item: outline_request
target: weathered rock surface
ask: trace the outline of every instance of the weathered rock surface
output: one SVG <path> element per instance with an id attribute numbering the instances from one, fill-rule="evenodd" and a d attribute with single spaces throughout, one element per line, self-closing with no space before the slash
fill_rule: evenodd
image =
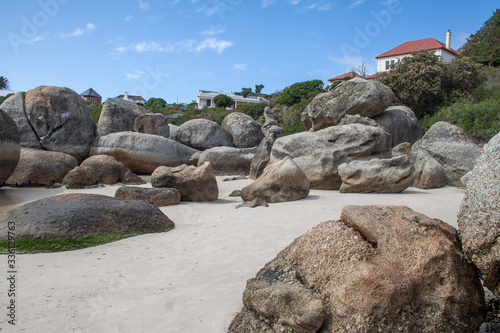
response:
<path id="1" fill-rule="evenodd" d="M 415 157 L 415 166 L 417 173 L 417 177 L 414 185 L 420 188 L 434 188 L 441 184 L 442 174 L 444 173 L 445 181 L 447 185 L 460 187 L 464 186 L 460 180 L 466 173 L 472 170 L 475 160 L 482 150 L 470 140 L 466 135 L 463 129 L 443 121 L 434 124 L 425 134 L 422 138 L 413 145 L 412 149 L 412 153 Z"/>
<path id="2" fill-rule="evenodd" d="M 176 188 L 181 194 L 181 201 L 215 201 L 218 197 L 218 188 L 214 170 L 208 162 L 198 167 L 183 165 L 171 168 L 162 166 L 156 169 L 151 176 L 151 182 L 153 187 L 158 188 Z"/>
<path id="3" fill-rule="evenodd" d="M 96 155 L 90 157 L 81 163 L 81 165 L 74 168 L 67 173 L 63 180 L 63 184 L 70 188 L 83 188 L 89 186 L 100 184 L 115 184 L 119 182 L 126 184 L 138 185 L 147 183 L 143 179 L 133 173 L 121 163 L 117 161 L 114 157 L 107 155 Z"/>
<path id="4" fill-rule="evenodd" d="M 297 239 L 260 270 L 255 278 L 249 280 L 243 298 L 244 309 L 233 319 L 228 332 L 460 332 L 475 332 L 484 318 L 484 297 L 481 283 L 474 268 L 467 261 L 461 252 L 456 230 L 440 220 L 431 219 L 406 207 L 360 206 L 345 206 L 340 221 L 329 221 L 316 226 Z"/>
<path id="5" fill-rule="evenodd" d="M 201 152 L 198 158 L 197 166 L 200 166 L 207 162 L 210 163 L 216 175 L 238 175 L 243 173 L 249 175 L 250 165 L 255 154 L 257 148 L 248 148 L 220 147 L 215 147 Z"/>
<path id="6" fill-rule="evenodd" d="M 175 140 L 178 128 L 180 127 L 172 124 L 168 124 L 169 128 L 170 134 L 169 138 L 173 140 Z"/>
<path id="7" fill-rule="evenodd" d="M 78 165 L 78 162 L 75 157 L 64 153 L 47 151 L 28 148 L 21 148 L 21 152 L 19 162 L 15 170 L 7 180 L 6 183 L 10 185 L 16 185 L 20 186 L 31 185 L 44 185 L 49 187 L 56 183 L 61 183 L 66 174 Z"/>
<path id="8" fill-rule="evenodd" d="M 164 206 L 175 205 L 180 203 L 181 199 L 181 194 L 177 189 L 173 188 L 149 188 L 129 186 L 121 186 L 115 193 L 115 197 L 118 198 L 123 199 L 140 201 L 152 204 L 158 207 Z"/>
<path id="9" fill-rule="evenodd" d="M 168 118 L 161 114 L 148 113 L 148 114 L 141 115 L 135 118 L 134 127 L 134 131 L 141 133 L 143 133 L 162 136 L 166 138 L 170 138 L 170 128 L 168 122 Z"/>
<path id="10" fill-rule="evenodd" d="M 190 156 L 198 151 L 173 140 L 159 136 L 134 132 L 119 132 L 103 136 L 95 140 L 90 152 L 91 155 L 99 155 L 103 154 L 110 155 L 114 157 L 132 171 L 144 173 L 152 173 L 158 166 L 177 166 L 188 163 Z"/>
<path id="11" fill-rule="evenodd" d="M 258 198 L 262 199 L 269 203 L 290 201 L 297 200 L 304 198 L 309 194 L 310 188 L 308 179 L 304 173 L 290 157 L 286 157 L 281 161 L 269 164 L 264 170 L 261 176 L 253 183 L 245 187 L 241 191 L 241 196 L 244 201 L 251 201 Z"/>
<path id="12" fill-rule="evenodd" d="M 193 119 L 182 124 L 178 129 L 175 137 L 177 141 L 185 145 L 200 150 L 206 150 L 214 147 L 225 146 L 234 147 L 232 135 L 215 122 L 207 119 Z"/>
<path id="13" fill-rule="evenodd" d="M 103 136 L 117 132 L 134 131 L 135 119 L 140 116 L 148 113 L 148 111 L 135 103 L 117 98 L 108 98 L 103 106 L 97 126 L 97 136 Z"/>
<path id="14" fill-rule="evenodd" d="M 500 132 L 484 146 L 481 155 L 477 158 L 472 175 L 468 183 L 464 198 L 458 216 L 458 224 L 464 252 L 467 257 L 480 269 L 485 286 L 499 296 L 500 292 Z"/>
<path id="15" fill-rule="evenodd" d="M 382 193 L 399 193 L 412 186 L 416 175 L 414 166 L 408 155 L 401 155 L 386 159 L 373 159 L 366 161 L 352 161 L 349 163 L 341 164 L 338 168 L 338 173 L 342 180 L 342 184 L 340 188 L 340 193 L 369 193 L 373 192 Z"/>
<path id="16" fill-rule="evenodd" d="M 25 104 L 25 100 L 26 92 L 18 92 L 4 101 L 1 105 L 2 109 L 7 112 L 10 116 L 16 123 L 20 133 L 21 146 L 31 148 L 41 149 L 40 139 L 37 135 L 32 126 L 26 115 Z"/>
<path id="17" fill-rule="evenodd" d="M 272 148 L 270 162 L 278 161 L 289 155 L 303 171 L 309 180 L 312 189 L 331 189 L 338 190 L 343 182 L 338 174 L 338 165 L 348 163 L 354 159 L 367 159 L 380 156 L 385 154 L 390 155 L 391 140 L 390 135 L 378 126 L 367 126 L 359 124 L 350 124 L 331 127 L 315 132 L 304 132 L 286 136 L 277 139 Z"/>
<path id="18" fill-rule="evenodd" d="M 235 147 L 240 148 L 250 148 L 257 147 L 265 136 L 261 129 L 261 124 L 254 120 L 251 116 L 241 113 L 237 112 L 233 112 L 226 116 L 222 122 L 221 126 L 232 135 L 233 140 Z"/>
<path id="19" fill-rule="evenodd" d="M 6 181 L 15 169 L 19 161 L 21 148 L 20 139 L 20 134 L 17 126 L 15 122 L 7 113 L 0 109 L 0 187 Z"/>
<path id="20" fill-rule="evenodd" d="M 359 78 L 354 79 L 340 83 L 333 91 L 319 94 L 313 100 L 306 108 L 302 114 L 301 119 L 306 129 L 316 131 L 332 126 L 338 125 L 341 119 L 346 115 L 353 115 L 358 114 L 364 117 L 373 117 L 387 109 L 394 100 L 395 97 L 391 89 L 377 81 L 370 81 Z"/>
<path id="21" fill-rule="evenodd" d="M 45 149 L 51 151 L 62 152 L 73 156 L 80 161 L 87 157 L 91 143 L 95 136 L 95 125 L 84 101 L 77 93 L 70 89 L 51 86 L 40 86 L 24 94 L 20 93 L 10 97 L 3 105 L 5 111 L 10 114 L 19 126 L 22 138 L 22 146 Z"/>
<path id="22" fill-rule="evenodd" d="M 16 240 L 52 240 L 77 239 L 120 232 L 125 233 L 145 232 L 149 233 L 170 231 L 175 224 L 156 207 L 142 202 L 118 199 L 102 195 L 84 194 L 64 194 L 31 202 L 10 211 L 0 216 L 0 234 L 1 240 L 5 240 L 7 234 L 7 223 L 13 220 L 16 224 Z"/>
<path id="23" fill-rule="evenodd" d="M 413 144 L 419 139 L 422 134 L 422 131 L 419 122 L 414 113 L 411 109 L 405 106 L 391 106 L 381 113 L 375 116 L 374 119 L 384 130 L 391 134 L 393 147 L 402 143 L 407 142 Z"/>

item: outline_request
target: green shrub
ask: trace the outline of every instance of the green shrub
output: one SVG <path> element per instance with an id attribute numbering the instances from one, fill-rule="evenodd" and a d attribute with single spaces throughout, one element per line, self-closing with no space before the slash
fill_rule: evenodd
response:
<path id="1" fill-rule="evenodd" d="M 267 105 L 267 103 L 262 103 L 254 104 L 250 103 L 238 106 L 235 110 L 232 111 L 236 112 L 240 112 L 246 114 L 250 116 L 255 120 L 258 121 L 260 117 L 262 117 L 264 113 L 264 110 Z"/>
<path id="2" fill-rule="evenodd" d="M 97 123 L 99 119 L 101 111 L 102 111 L 103 105 L 95 102 L 93 101 L 86 101 L 87 106 L 90 114 L 95 123 Z"/>
<path id="3" fill-rule="evenodd" d="M 324 92 L 323 86 L 325 86 L 321 80 L 311 80 L 309 81 L 301 82 L 293 84 L 285 89 L 277 101 L 277 103 L 282 105 L 291 106 L 299 103 L 304 100 L 315 96 L 320 92 Z"/>
<path id="4" fill-rule="evenodd" d="M 286 136 L 287 135 L 305 131 L 305 128 L 301 120 L 301 114 L 314 98 L 315 97 L 311 97 L 311 98 L 304 100 L 297 104 L 291 107 L 285 108 L 281 111 L 280 118 L 278 125 L 282 127 Z"/>

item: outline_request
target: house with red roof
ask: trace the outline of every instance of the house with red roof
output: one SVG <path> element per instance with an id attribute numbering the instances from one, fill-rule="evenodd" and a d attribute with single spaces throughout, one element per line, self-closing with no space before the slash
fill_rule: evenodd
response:
<path id="1" fill-rule="evenodd" d="M 334 81 L 343 81 L 347 79 L 358 77 L 362 77 L 360 75 L 352 71 L 351 72 L 345 73 L 341 75 L 329 79 L 327 80 L 331 83 Z"/>
<path id="2" fill-rule="evenodd" d="M 392 49 L 377 56 L 378 63 L 377 70 L 378 73 L 388 71 L 401 59 L 409 56 L 413 53 L 420 50 L 428 50 L 433 51 L 436 55 L 440 56 L 443 62 L 450 62 L 461 53 L 451 48 L 451 33 L 449 29 L 446 36 L 446 44 L 439 41 L 434 38 L 429 38 L 406 42 Z"/>

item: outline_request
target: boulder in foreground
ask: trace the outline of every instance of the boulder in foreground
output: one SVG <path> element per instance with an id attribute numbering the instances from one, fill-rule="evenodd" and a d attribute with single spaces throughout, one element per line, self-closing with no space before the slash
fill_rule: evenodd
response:
<path id="1" fill-rule="evenodd" d="M 480 271 L 486 287 L 496 294 L 500 296 L 500 132 L 488 142 L 483 148 L 482 154 L 477 159 L 471 176 L 468 182 L 464 198 L 458 216 L 458 225 L 465 255 L 477 266 Z"/>
<path id="2" fill-rule="evenodd" d="M 0 218 L 0 234 L 3 241 L 7 236 L 8 222 L 15 222 L 16 228 L 16 240 L 54 240 L 77 239 L 114 233 L 127 233 L 144 232 L 149 233 L 170 231 L 175 224 L 155 206 L 141 202 L 118 199 L 102 195 L 86 194 L 64 194 L 31 202 L 5 213 Z"/>
<path id="3" fill-rule="evenodd" d="M 431 219 L 404 206 L 345 206 L 339 221 L 329 221 L 316 226 L 297 239 L 260 270 L 255 278 L 249 280 L 243 295 L 243 310 L 233 319 L 228 332 L 458 332 L 475 332 L 484 319 L 484 295 L 480 280 L 475 270 L 461 253 L 456 230 L 440 220 Z"/>
<path id="4" fill-rule="evenodd" d="M 214 147 L 215 148 L 207 149 L 199 154 L 197 165 L 200 166 L 207 162 L 209 162 L 212 166 L 216 175 L 237 175 L 242 174 L 249 175 L 250 167 L 253 157 L 255 156 L 256 148 Z"/>
<path id="5" fill-rule="evenodd" d="M 17 125 L 11 117 L 0 108 L 0 187 L 6 181 L 15 169 L 20 158 L 21 145 L 20 142 L 20 134 Z"/>
<path id="6" fill-rule="evenodd" d="M 213 201 L 217 200 L 219 191 L 214 171 L 209 162 L 198 167 L 183 165 L 176 167 L 159 167 L 151 174 L 151 183 L 154 188 L 176 188 L 181 194 L 181 201 Z"/>

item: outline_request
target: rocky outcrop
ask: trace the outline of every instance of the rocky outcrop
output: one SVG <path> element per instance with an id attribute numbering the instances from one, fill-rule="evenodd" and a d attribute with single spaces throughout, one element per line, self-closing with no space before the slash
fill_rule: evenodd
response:
<path id="1" fill-rule="evenodd" d="M 284 135 L 284 132 L 282 128 L 275 125 L 266 128 L 266 135 L 259 145 L 253 158 L 251 162 L 250 169 L 249 177 L 252 179 L 257 179 L 263 172 L 265 168 L 268 164 L 270 160 L 272 148 L 276 140 Z"/>
<path id="2" fill-rule="evenodd" d="M 172 124 L 168 124 L 169 128 L 170 134 L 169 138 L 173 140 L 175 140 L 178 128 L 180 127 Z"/>
<path id="3" fill-rule="evenodd" d="M 40 138 L 38 137 L 26 115 L 25 100 L 26 92 L 18 92 L 5 100 L 1 105 L 2 109 L 5 110 L 16 123 L 20 133 L 20 138 L 22 147 L 41 149 Z"/>
<path id="4" fill-rule="evenodd" d="M 338 173 L 342 180 L 342 184 L 340 188 L 340 193 L 370 193 L 374 192 L 381 193 L 399 193 L 412 186 L 416 175 L 413 163 L 408 155 L 401 155 L 386 159 L 373 159 L 366 161 L 351 161 L 350 163 L 342 164 L 338 167 Z"/>
<path id="5" fill-rule="evenodd" d="M 459 187 L 464 186 L 460 180 L 466 173 L 472 170 L 475 160 L 482 150 L 470 140 L 466 135 L 463 129 L 443 121 L 434 124 L 425 134 L 422 138 L 413 145 L 412 152 L 415 158 L 415 166 L 417 173 L 414 186 L 421 188 L 430 188 L 439 187 L 442 183 L 443 173 L 446 184 Z"/>
<path id="6" fill-rule="evenodd" d="M 264 137 L 261 128 L 262 125 L 256 121 L 250 116 L 242 113 L 237 112 L 233 112 L 226 116 L 222 122 L 221 126 L 232 135 L 233 140 L 235 147 L 240 148 L 250 148 L 257 147 L 260 143 Z"/>
<path id="7" fill-rule="evenodd" d="M 84 194 L 64 194 L 31 202 L 12 210 L 0 217 L 0 236 L 2 241 L 6 241 L 8 222 L 14 221 L 16 225 L 16 240 L 54 240 L 77 239 L 115 233 L 148 233 L 169 231 L 174 227 L 174 223 L 155 206 L 141 202 L 118 199 L 102 195 Z"/>
<path id="8" fill-rule="evenodd" d="M 78 165 L 78 161 L 74 157 L 64 153 L 58 152 L 53 152 L 28 148 L 21 148 L 21 152 L 19 162 L 15 170 L 7 180 L 6 183 L 10 185 L 24 186 L 31 185 L 43 185 L 49 187 L 56 183 L 61 183 L 66 174 Z"/>
<path id="9" fill-rule="evenodd" d="M 215 122 L 207 119 L 194 119 L 186 122 L 179 127 L 176 134 L 176 140 L 181 143 L 190 147 L 200 150 L 206 150 L 214 147 L 225 146 L 234 147 L 232 135 Z"/>
<path id="10" fill-rule="evenodd" d="M 392 135 L 392 145 L 396 146 L 402 143 L 407 142 L 411 144 L 415 143 L 422 135 L 422 131 L 419 122 L 414 113 L 411 109 L 405 106 L 391 106 L 384 111 L 373 118 L 385 131 Z"/>
<path id="11" fill-rule="evenodd" d="M 115 184 L 119 182 L 135 185 L 147 183 L 143 179 L 133 173 L 121 163 L 117 161 L 114 157 L 107 155 L 96 155 L 90 157 L 81 163 L 81 165 L 69 171 L 63 179 L 63 184 L 69 188 L 82 188 L 99 184 Z"/>
<path id="12" fill-rule="evenodd" d="M 18 163 L 20 156 L 21 145 L 20 142 L 20 134 L 17 125 L 11 117 L 0 108 L 0 187 L 6 181 L 15 169 Z"/>
<path id="13" fill-rule="evenodd" d="M 306 129 L 316 131 L 332 126 L 338 125 L 345 115 L 353 115 L 358 114 L 364 117 L 373 117 L 387 109 L 394 100 L 395 96 L 390 88 L 377 81 L 370 81 L 359 78 L 354 79 L 340 83 L 335 89 L 329 92 L 318 94 L 306 108 L 302 114 L 301 119 Z"/>
<path id="14" fill-rule="evenodd" d="M 440 220 L 431 219 L 406 207 L 360 206 L 345 206 L 339 221 L 329 221 L 316 226 L 297 239 L 248 281 L 243 298 L 244 309 L 233 319 L 228 332 L 475 332 L 484 318 L 484 297 L 481 283 L 474 268 L 467 261 L 461 252 L 456 230 Z"/>
<path id="15" fill-rule="evenodd" d="M 188 163 L 190 156 L 198 151 L 173 140 L 159 136 L 141 133 L 131 132 L 119 132 L 100 137 L 94 141 L 93 145 L 90 152 L 91 155 L 99 155 L 104 154 L 113 156 L 133 172 L 152 173 L 158 166 L 177 166 Z"/>
<path id="16" fill-rule="evenodd" d="M 140 201 L 155 205 L 157 207 L 174 205 L 179 204 L 181 200 L 181 194 L 177 189 L 173 188 L 149 188 L 129 186 L 121 186 L 115 193 L 115 197 L 121 199 L 133 200 Z"/>
<path id="17" fill-rule="evenodd" d="M 24 104 L 22 92 L 10 97 L 2 106 L 7 113 L 11 114 L 20 128 L 22 140 L 22 146 L 37 148 L 69 154 L 81 161 L 88 156 L 91 143 L 95 136 L 95 125 L 83 100 L 77 93 L 70 89 L 51 86 L 41 86 L 27 92 L 24 96 Z"/>
<path id="18" fill-rule="evenodd" d="M 245 148 L 241 149 L 232 147 L 216 147 L 204 151 L 199 154 L 197 164 L 195 165 L 200 166 L 207 162 L 210 163 L 216 175 L 237 175 L 242 174 L 249 175 L 250 165 L 255 154 L 257 148 Z"/>
<path id="19" fill-rule="evenodd" d="M 163 115 L 159 113 L 156 114 L 150 113 L 137 116 L 139 117 L 135 118 L 134 127 L 134 131 L 141 133 L 163 136 L 163 137 L 168 138 L 170 137 L 170 128 L 168 122 L 168 118 Z"/>
<path id="20" fill-rule="evenodd" d="M 377 157 L 381 157 L 385 154 L 390 155 L 391 140 L 390 135 L 378 126 L 369 126 L 358 124 L 350 124 L 331 127 L 315 132 L 304 132 L 286 136 L 277 139 L 272 148 L 271 155 L 271 162 L 278 161 L 288 156 L 303 170 L 309 180 L 312 189 L 331 189 L 338 190 L 343 182 L 338 174 L 338 165 L 348 163 L 355 159 L 367 159 Z"/>
<path id="21" fill-rule="evenodd" d="M 151 176 L 151 183 L 154 188 L 175 188 L 180 192 L 182 201 L 215 201 L 218 197 L 218 188 L 214 170 L 208 162 L 198 167 L 183 165 L 171 168 L 162 166 L 156 169 Z"/>
<path id="22" fill-rule="evenodd" d="M 97 136 L 103 136 L 117 132 L 134 131 L 135 119 L 140 116 L 148 113 L 148 111 L 135 103 L 118 98 L 108 98 L 103 106 L 97 126 Z"/>
<path id="23" fill-rule="evenodd" d="M 309 181 L 304 173 L 290 157 L 286 157 L 281 161 L 269 164 L 264 170 L 261 176 L 253 183 L 245 187 L 241 191 L 241 196 L 244 201 L 251 201 L 257 199 L 262 199 L 269 203 L 290 201 L 297 200 L 307 197 L 310 190 Z"/>
<path id="24" fill-rule="evenodd" d="M 496 294 L 500 296 L 500 132 L 484 146 L 481 154 L 477 159 L 470 179 L 467 184 L 465 195 L 458 216 L 458 223 L 460 236 L 465 254 L 480 270 L 485 286 Z"/>

